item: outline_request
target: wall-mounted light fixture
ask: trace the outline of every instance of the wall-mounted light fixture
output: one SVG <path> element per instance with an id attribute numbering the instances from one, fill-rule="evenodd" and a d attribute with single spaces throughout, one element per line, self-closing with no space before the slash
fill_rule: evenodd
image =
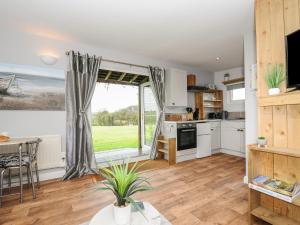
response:
<path id="1" fill-rule="evenodd" d="M 58 58 L 58 57 L 55 56 L 50 54 L 44 54 L 40 55 L 40 57 L 41 61 L 47 65 L 53 65 L 57 62 Z"/>

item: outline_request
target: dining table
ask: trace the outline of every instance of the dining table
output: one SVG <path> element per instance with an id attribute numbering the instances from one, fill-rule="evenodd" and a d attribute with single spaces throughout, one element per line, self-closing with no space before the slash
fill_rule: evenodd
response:
<path id="1" fill-rule="evenodd" d="M 10 150 L 15 146 L 16 146 L 15 151 L 19 156 L 19 168 L 20 186 L 20 192 L 14 194 L 19 194 L 20 196 L 20 203 L 24 202 L 23 201 L 23 183 L 22 164 L 23 146 L 27 145 L 25 144 L 36 140 L 36 138 L 27 137 L 23 137 L 21 138 L 10 138 L 9 140 L 2 142 L 0 142 L 0 155 L 3 154 L 7 154 L 7 148 L 11 149 Z"/>

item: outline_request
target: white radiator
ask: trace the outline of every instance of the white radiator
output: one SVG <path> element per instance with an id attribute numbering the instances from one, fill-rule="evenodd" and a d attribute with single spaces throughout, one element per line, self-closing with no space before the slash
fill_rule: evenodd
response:
<path id="1" fill-rule="evenodd" d="M 61 150 L 62 143 L 62 139 L 60 135 L 48 135 L 46 136 L 39 136 L 42 140 L 39 147 L 38 154 L 38 162 L 39 170 L 46 169 L 61 167 L 65 166 L 64 160 L 65 162 L 65 152 L 64 154 Z"/>

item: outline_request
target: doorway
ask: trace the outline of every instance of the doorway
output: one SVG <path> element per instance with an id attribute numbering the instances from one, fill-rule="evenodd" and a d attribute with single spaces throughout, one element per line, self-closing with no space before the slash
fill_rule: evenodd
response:
<path id="1" fill-rule="evenodd" d="M 92 113 L 92 129 L 94 150 L 97 162 L 100 163 L 110 160 L 116 160 L 144 156 L 149 156 L 152 141 L 157 119 L 157 107 L 148 78 L 143 77 L 135 80 L 145 81 L 138 83 L 131 82 L 139 75 L 133 75 L 126 83 L 126 74 L 120 72 L 120 77 L 116 76 L 114 72 L 108 72 L 113 80 L 103 76 L 103 80 L 98 79 L 91 105 Z M 123 81 L 121 82 L 121 77 Z"/>

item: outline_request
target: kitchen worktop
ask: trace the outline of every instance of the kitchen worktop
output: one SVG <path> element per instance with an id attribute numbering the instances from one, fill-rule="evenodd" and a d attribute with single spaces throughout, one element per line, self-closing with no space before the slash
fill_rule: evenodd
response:
<path id="1" fill-rule="evenodd" d="M 197 123 L 212 122 L 226 121 L 233 122 L 242 122 L 246 120 L 244 119 L 233 119 L 229 120 L 215 119 L 206 119 L 204 120 L 200 120 L 184 121 L 164 121 L 167 123 Z"/>

